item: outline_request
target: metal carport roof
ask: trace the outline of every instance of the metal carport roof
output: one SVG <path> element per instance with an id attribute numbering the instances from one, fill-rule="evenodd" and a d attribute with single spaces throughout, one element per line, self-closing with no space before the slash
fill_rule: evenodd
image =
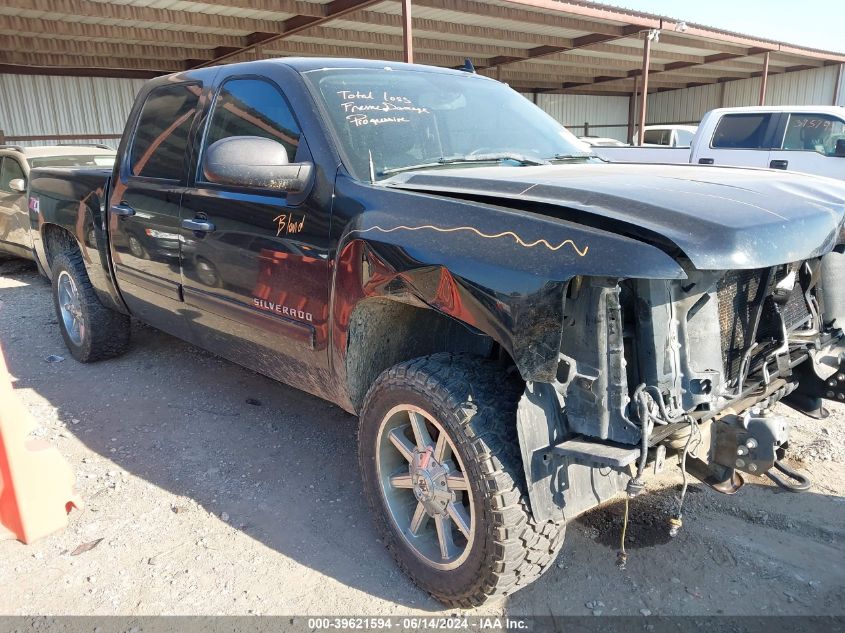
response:
<path id="1" fill-rule="evenodd" d="M 146 77 L 203 65 L 275 56 L 343 56 L 400 60 L 404 58 L 402 0 L 133 0 L 4 0 L 0 9 L 0 72 Z M 760 76 L 767 56 L 769 74 L 789 72 L 845 62 L 845 56 L 724 31 L 659 16 L 570 0 L 413 0 L 413 61 L 442 66 L 460 66 L 469 57 L 480 72 L 494 76 L 525 92 L 560 92 L 590 94 L 631 94 L 642 72 L 643 44 L 647 32 L 660 30 L 659 41 L 651 46 L 649 89 L 661 91 Z"/>

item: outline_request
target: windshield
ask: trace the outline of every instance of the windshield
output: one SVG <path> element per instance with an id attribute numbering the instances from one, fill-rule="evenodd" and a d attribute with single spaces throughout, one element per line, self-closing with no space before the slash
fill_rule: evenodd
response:
<path id="1" fill-rule="evenodd" d="M 584 156 L 585 146 L 560 124 L 518 93 L 503 84 L 469 73 L 463 75 L 386 69 L 324 69 L 303 73 L 324 105 L 352 176 L 362 180 L 383 179 L 406 168 L 437 168 L 496 163 L 515 165 L 536 164 L 565 157 Z"/>
<path id="2" fill-rule="evenodd" d="M 31 168 L 44 167 L 113 167 L 115 154 L 92 155 L 68 155 L 28 158 L 29 163 Z"/>

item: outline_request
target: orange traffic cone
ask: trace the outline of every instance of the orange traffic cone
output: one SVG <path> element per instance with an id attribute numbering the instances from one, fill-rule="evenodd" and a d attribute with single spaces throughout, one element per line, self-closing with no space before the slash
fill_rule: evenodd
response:
<path id="1" fill-rule="evenodd" d="M 73 493 L 74 473 L 56 449 L 42 440 L 27 437 L 36 426 L 14 393 L 3 355 L 0 348 L 0 538 L 15 538 L 27 544 L 67 526 L 67 516 L 71 509 L 80 505 Z"/>

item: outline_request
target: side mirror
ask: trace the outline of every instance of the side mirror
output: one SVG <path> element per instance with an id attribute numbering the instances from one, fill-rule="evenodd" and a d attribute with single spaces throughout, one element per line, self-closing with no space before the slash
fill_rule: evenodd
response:
<path id="1" fill-rule="evenodd" d="M 845 157 L 845 138 L 841 138 L 836 141 L 834 156 L 839 157 Z"/>
<path id="2" fill-rule="evenodd" d="M 9 183 L 9 187 L 14 191 L 20 193 L 26 193 L 26 183 L 25 179 L 21 178 L 12 179 Z"/>
<path id="3" fill-rule="evenodd" d="M 203 173 L 206 180 L 216 184 L 277 190 L 289 193 L 301 193 L 307 188 L 313 167 L 310 163 L 289 163 L 287 151 L 282 144 L 266 138 L 251 136 L 234 136 L 217 141 L 207 148 L 203 166 Z"/>

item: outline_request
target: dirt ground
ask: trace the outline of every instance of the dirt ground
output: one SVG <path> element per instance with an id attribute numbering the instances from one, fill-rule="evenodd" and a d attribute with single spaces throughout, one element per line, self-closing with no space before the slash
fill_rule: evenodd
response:
<path id="1" fill-rule="evenodd" d="M 69 528 L 28 547 L 14 541 L 0 542 L 0 614 L 201 614 L 392 615 L 441 612 L 441 607 L 398 572 L 375 533 L 361 490 L 355 455 L 355 419 L 338 408 L 232 364 L 147 327 L 135 325 L 131 351 L 120 359 L 89 365 L 78 364 L 67 353 L 57 328 L 47 282 L 27 263 L 11 260 L 0 263 L 0 337 L 19 396 L 41 426 L 37 433 L 57 447 L 77 472 L 77 490 L 87 506 L 71 515 Z M 566 544 L 554 568 L 532 586 L 503 601 L 469 613 L 522 615 L 845 614 L 845 406 L 832 405 L 834 415 L 820 423 L 780 408 L 793 422 L 794 457 L 815 482 L 811 491 L 800 494 L 783 492 L 764 479 L 751 478 L 738 495 L 728 498 L 698 484 L 690 488 L 682 532 L 672 540 L 667 535 L 667 511 L 681 476 L 673 464 L 632 506 L 627 570 L 614 566 L 622 515 L 619 503 L 598 509 L 569 525 Z M 79 545 L 102 539 L 92 550 L 72 556 Z M 66 357 L 62 362 L 46 362 L 49 355 Z"/>

